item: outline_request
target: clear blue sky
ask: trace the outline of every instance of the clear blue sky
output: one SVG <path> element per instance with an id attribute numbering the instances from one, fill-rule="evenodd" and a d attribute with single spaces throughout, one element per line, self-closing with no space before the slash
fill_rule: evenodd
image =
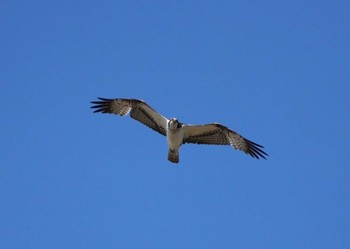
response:
<path id="1" fill-rule="evenodd" d="M 154 249 L 201 248 L 279 249 L 283 248 L 332 249 L 350 248 L 350 178 L 349 149 L 350 131 L 350 1 L 67 1 L 28 1 L 2 0 L 0 6 L 0 76 L 2 112 L 0 119 L 0 248 L 52 249 L 65 248 L 150 248 Z M 196 124 L 220 122 L 265 147 L 270 156 L 267 160 L 256 160 L 229 147 L 183 145 L 179 166 L 167 162 L 167 147 L 165 138 L 128 117 L 93 114 L 89 104 L 98 96 L 110 98 L 122 97 L 143 99 L 166 117 L 177 117 L 183 122 Z"/>

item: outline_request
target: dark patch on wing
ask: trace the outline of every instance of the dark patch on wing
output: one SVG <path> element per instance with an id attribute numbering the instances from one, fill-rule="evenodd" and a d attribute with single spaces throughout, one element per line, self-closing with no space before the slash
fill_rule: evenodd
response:
<path id="1" fill-rule="evenodd" d="M 224 145 L 229 145 L 230 143 L 226 135 L 221 129 L 217 129 L 204 133 L 196 135 L 190 136 L 185 139 L 184 138 L 184 143 L 204 144 Z"/>
<path id="2" fill-rule="evenodd" d="M 158 125 L 155 121 L 141 106 L 136 106 L 138 107 L 135 107 L 131 110 L 130 115 L 133 118 L 144 124 L 150 128 L 156 131 L 165 136 L 166 136 L 166 132 L 164 128 Z"/>

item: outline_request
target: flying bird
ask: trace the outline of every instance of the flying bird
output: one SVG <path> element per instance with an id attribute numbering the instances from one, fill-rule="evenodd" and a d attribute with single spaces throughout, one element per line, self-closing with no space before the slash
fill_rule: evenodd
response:
<path id="1" fill-rule="evenodd" d="M 190 143 L 195 144 L 224 145 L 230 145 L 234 148 L 240 150 L 257 159 L 262 158 L 266 159 L 267 154 L 262 150 L 264 147 L 245 138 L 239 134 L 223 125 L 218 123 L 214 123 L 199 125 L 186 124 L 179 122 L 177 118 L 168 119 L 157 112 L 150 106 L 142 100 L 136 99 L 115 98 L 117 99 L 97 98 L 100 100 L 90 102 L 95 105 L 90 107 L 96 109 L 94 112 L 113 114 L 124 116 L 128 114 L 134 119 L 142 123 L 162 135 L 167 137 L 168 149 L 168 160 L 173 163 L 179 163 L 179 151 L 182 144 Z"/>

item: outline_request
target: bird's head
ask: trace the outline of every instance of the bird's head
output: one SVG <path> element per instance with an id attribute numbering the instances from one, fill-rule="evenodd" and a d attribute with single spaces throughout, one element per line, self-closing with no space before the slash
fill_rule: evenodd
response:
<path id="1" fill-rule="evenodd" d="M 174 130 L 178 129 L 181 125 L 178 120 L 177 118 L 171 118 L 168 123 L 168 126 L 170 130 Z"/>

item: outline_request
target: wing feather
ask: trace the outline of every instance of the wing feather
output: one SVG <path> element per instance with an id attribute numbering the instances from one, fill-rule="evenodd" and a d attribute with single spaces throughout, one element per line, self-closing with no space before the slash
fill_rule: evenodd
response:
<path id="1" fill-rule="evenodd" d="M 201 125 L 184 125 L 184 136 L 183 143 L 205 144 L 216 145 L 230 145 L 234 148 L 242 151 L 257 159 L 262 158 L 266 159 L 267 154 L 262 150 L 264 147 L 245 138 L 239 134 L 224 126 L 220 124 L 216 123 Z"/>
<path id="2" fill-rule="evenodd" d="M 114 114 L 122 116 L 126 115 L 130 113 L 130 116 L 134 119 L 165 136 L 166 134 L 166 127 L 168 119 L 164 117 L 158 113 L 151 107 L 148 104 L 141 100 L 135 99 L 125 99 L 121 98 L 113 99 L 102 98 L 98 98 L 100 100 L 91 102 L 94 105 L 90 107 L 96 109 L 94 112 L 98 112 L 105 113 Z"/>

